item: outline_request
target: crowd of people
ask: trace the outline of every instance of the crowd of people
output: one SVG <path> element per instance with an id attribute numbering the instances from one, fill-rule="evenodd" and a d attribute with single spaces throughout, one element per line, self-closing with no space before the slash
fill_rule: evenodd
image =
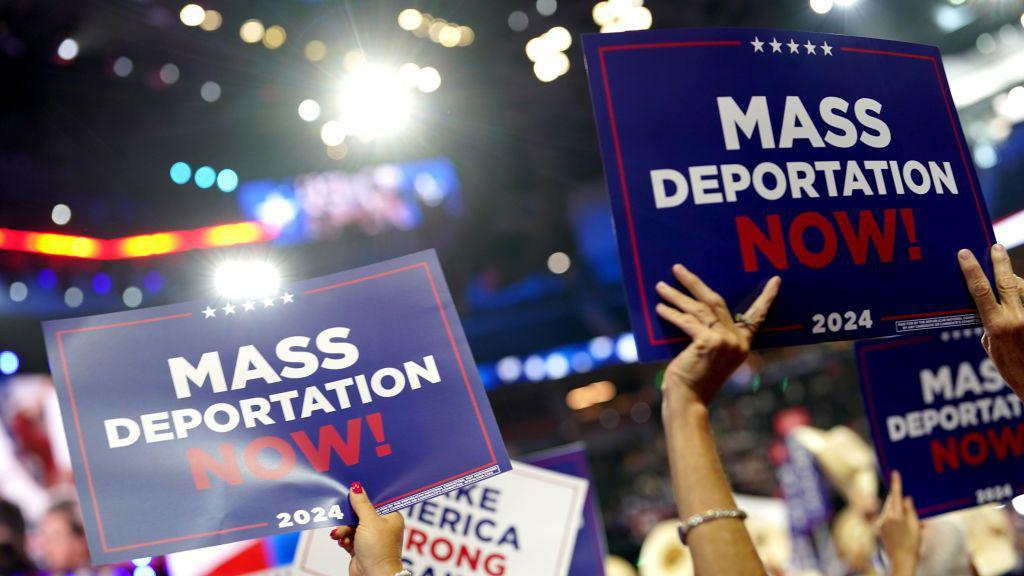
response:
<path id="1" fill-rule="evenodd" d="M 709 406 L 730 375 L 745 361 L 754 338 L 781 287 L 781 278 L 773 277 L 746 311 L 734 316 L 724 299 L 686 267 L 677 263 L 671 274 L 688 294 L 663 281 L 656 287 L 662 302 L 657 305 L 657 314 L 686 333 L 693 341 L 667 366 L 663 386 L 662 417 L 680 526 L 679 538 L 690 548 L 696 576 L 752 576 L 768 574 L 743 523 L 747 513 L 738 508 L 718 455 L 709 419 Z M 990 283 L 975 255 L 964 249 L 957 255 L 967 286 L 978 308 L 985 331 L 982 344 L 1013 391 L 1024 399 L 1024 280 L 1015 275 L 1006 248 L 997 244 L 991 249 L 995 286 Z M 339 527 L 330 536 L 352 556 L 350 576 L 404 576 L 401 558 L 404 523 L 400 513 L 377 516 L 362 485 L 353 484 L 349 496 L 360 522 L 356 527 Z M 899 471 L 894 471 L 889 482 L 889 494 L 874 522 L 891 576 L 954 574 L 957 566 L 972 570 L 966 558 L 950 558 L 944 567 L 922 556 L 922 523 L 918 518 L 912 495 L 904 495 Z"/>
<path id="2" fill-rule="evenodd" d="M 746 360 L 755 336 L 783 285 L 779 277 L 772 278 L 745 312 L 734 314 L 720 295 L 680 263 L 671 270 L 672 282 L 659 282 L 657 314 L 689 335 L 693 342 L 666 366 L 662 390 L 662 422 L 679 528 L 679 538 L 688 547 L 697 576 L 748 576 L 768 573 L 744 523 L 747 514 L 738 507 L 721 461 L 710 421 L 710 406 L 732 373 Z M 904 494 L 900 472 L 892 472 L 887 499 L 878 511 L 866 506 L 859 514 L 872 523 L 883 554 L 887 573 L 896 576 L 933 575 L 970 576 L 974 573 L 963 538 L 941 538 L 935 535 L 945 529 L 940 522 L 920 522 L 911 494 Z M 1024 399 L 1024 280 L 1014 274 L 1007 251 L 998 244 L 991 251 L 995 283 L 991 285 L 976 257 L 967 250 L 958 253 L 959 263 L 986 330 L 981 343 L 1010 387 Z M 330 536 L 353 557 L 349 573 L 353 576 L 403 576 L 402 553 L 404 522 L 400 513 L 378 516 L 365 486 L 353 482 L 348 496 L 360 522 L 356 527 L 338 527 Z M 74 501 L 60 501 L 49 507 L 37 523 L 38 558 L 51 573 L 65 573 L 89 566 L 88 548 L 80 512 Z M 34 569 L 26 548 L 26 521 L 18 507 L 0 499 L 0 574 L 29 574 Z M 929 529 L 933 534 L 930 545 L 921 534 Z"/>

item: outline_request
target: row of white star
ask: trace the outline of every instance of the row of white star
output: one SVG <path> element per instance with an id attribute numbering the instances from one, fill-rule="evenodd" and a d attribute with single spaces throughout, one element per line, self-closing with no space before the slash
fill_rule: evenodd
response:
<path id="1" fill-rule="evenodd" d="M 256 300 L 248 300 L 240 304 L 243 311 L 253 311 L 258 303 L 262 303 L 264 308 L 274 307 L 277 297 L 269 297 L 260 301 Z M 219 308 L 223 312 L 225 316 L 235 314 L 237 306 L 229 302 L 224 306 Z M 208 305 L 202 312 L 205 318 L 211 318 L 216 317 L 218 308 L 214 308 Z M 280 297 L 282 304 L 293 303 L 294 295 L 285 291 Z"/>
<path id="2" fill-rule="evenodd" d="M 968 328 L 957 330 L 941 332 L 941 340 L 945 342 L 950 340 L 969 339 L 973 337 L 981 337 L 984 333 L 984 328 L 980 327 L 976 327 L 974 328 Z"/>
<path id="3" fill-rule="evenodd" d="M 761 41 L 755 36 L 754 40 L 750 42 L 755 52 L 766 52 L 764 45 L 767 44 L 771 47 L 773 53 L 783 53 L 782 47 L 787 45 L 790 54 L 799 54 L 801 46 L 806 50 L 806 54 L 811 55 L 817 55 L 816 49 L 820 47 L 823 55 L 832 56 L 832 47 L 825 41 L 820 46 L 812 43 L 809 40 L 803 45 L 798 44 L 791 38 L 788 43 L 782 43 L 773 37 L 771 42 L 765 42 Z"/>

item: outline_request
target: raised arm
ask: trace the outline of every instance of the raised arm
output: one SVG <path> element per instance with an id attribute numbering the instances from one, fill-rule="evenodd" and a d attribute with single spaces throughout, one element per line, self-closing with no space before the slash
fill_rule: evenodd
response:
<path id="1" fill-rule="evenodd" d="M 1014 274 L 1007 250 L 997 243 L 991 250 L 996 286 L 994 290 L 975 257 L 969 250 L 961 250 L 958 255 L 959 262 L 970 292 L 978 308 L 985 330 L 982 344 L 1003 377 L 1018 396 L 1024 399 L 1024 306 L 1021 299 L 1024 294 L 1024 280 Z"/>
<path id="2" fill-rule="evenodd" d="M 709 421 L 708 405 L 732 373 L 746 358 L 754 335 L 778 292 L 781 281 L 778 277 L 772 278 L 746 313 L 733 318 L 724 300 L 694 274 L 679 264 L 671 271 L 690 296 L 665 283 L 659 283 L 656 291 L 665 302 L 657 305 L 658 314 L 691 337 L 693 342 L 668 365 L 664 377 L 662 413 L 678 512 L 681 520 L 708 518 L 706 522 L 690 529 L 685 537 L 692 553 L 697 576 L 752 576 L 765 573 L 750 536 L 739 517 L 713 518 L 737 509 L 730 486 L 719 459 Z"/>

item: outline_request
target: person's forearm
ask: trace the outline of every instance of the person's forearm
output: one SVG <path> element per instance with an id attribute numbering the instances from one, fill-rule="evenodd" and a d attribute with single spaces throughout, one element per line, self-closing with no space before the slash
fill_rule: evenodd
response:
<path id="1" fill-rule="evenodd" d="M 706 406 L 697 402 L 666 402 L 663 417 L 670 459 L 674 490 L 680 519 L 684 521 L 691 516 L 710 510 L 736 508 L 736 504 L 715 447 Z M 719 519 L 694 528 L 688 535 L 688 544 L 692 553 L 697 576 L 749 576 L 765 573 L 750 537 L 742 522 L 736 519 Z M 679 406 L 674 412 L 671 406 Z"/>
<path id="2" fill-rule="evenodd" d="M 916 568 L 916 559 L 910 558 L 911 559 L 895 560 L 892 561 L 892 567 L 891 576 L 915 576 Z"/>

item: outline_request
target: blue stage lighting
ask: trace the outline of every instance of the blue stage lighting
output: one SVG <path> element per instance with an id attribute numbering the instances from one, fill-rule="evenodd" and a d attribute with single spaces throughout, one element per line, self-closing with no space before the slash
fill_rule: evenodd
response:
<path id="1" fill-rule="evenodd" d="M 0 352 L 0 373 L 8 376 L 17 372 L 20 366 L 20 361 L 18 356 L 14 351 L 6 351 Z"/>
<path id="2" fill-rule="evenodd" d="M 197 186 L 204 189 L 210 188 L 214 183 L 216 179 L 216 172 L 212 167 L 204 166 L 199 168 L 195 171 L 194 180 Z"/>
<path id="3" fill-rule="evenodd" d="M 143 277 L 143 286 L 150 292 L 159 292 L 162 288 L 164 284 L 164 279 L 161 273 L 155 270 L 151 270 Z"/>
<path id="4" fill-rule="evenodd" d="M 239 178 L 236 172 L 231 169 L 224 169 L 219 172 L 216 181 L 217 185 L 222 192 L 229 193 L 234 191 L 237 187 L 239 183 Z"/>
<path id="5" fill-rule="evenodd" d="M 186 183 L 190 180 L 192 173 L 191 167 L 186 162 L 175 162 L 170 169 L 170 177 L 173 182 L 177 184 L 182 185 Z"/>
<path id="6" fill-rule="evenodd" d="M 48 290 L 52 290 L 57 286 L 58 278 L 53 269 L 45 268 L 40 270 L 37 276 L 37 280 L 40 287 Z"/>
<path id="7" fill-rule="evenodd" d="M 102 295 L 109 293 L 112 288 L 112 280 L 110 276 L 103 272 L 97 272 L 92 279 L 92 286 L 95 293 Z"/>

